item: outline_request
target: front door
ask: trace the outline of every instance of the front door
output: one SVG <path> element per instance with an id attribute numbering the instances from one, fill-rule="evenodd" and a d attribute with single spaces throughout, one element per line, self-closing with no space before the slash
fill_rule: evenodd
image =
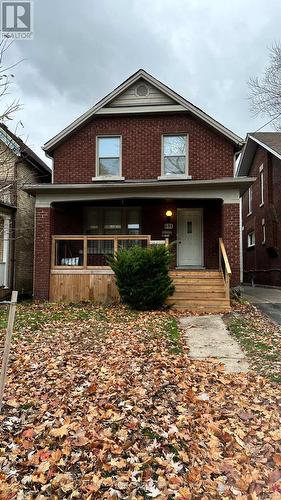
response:
<path id="1" fill-rule="evenodd" d="M 202 267 L 203 263 L 202 235 L 203 231 L 202 223 L 202 209 L 178 209 L 178 218 L 177 225 L 178 229 L 177 244 L 177 265 L 180 267 L 185 266 Z"/>

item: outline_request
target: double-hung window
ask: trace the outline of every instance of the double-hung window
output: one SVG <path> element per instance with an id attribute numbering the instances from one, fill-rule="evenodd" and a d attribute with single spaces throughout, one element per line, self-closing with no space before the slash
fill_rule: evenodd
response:
<path id="1" fill-rule="evenodd" d="M 177 135 L 162 135 L 162 176 L 169 176 L 173 177 L 182 176 L 187 176 L 188 172 L 187 171 L 187 134 L 181 134 Z"/>
<path id="2" fill-rule="evenodd" d="M 97 150 L 96 175 L 97 177 L 120 178 L 122 174 L 121 173 L 121 136 L 97 136 Z"/>
<path id="3" fill-rule="evenodd" d="M 262 222 L 262 244 L 265 245 L 266 241 L 266 231 L 265 220 L 263 217 Z"/>
<path id="4" fill-rule="evenodd" d="M 263 206 L 264 204 L 264 175 L 263 166 L 262 164 L 259 170 L 260 170 L 260 178 L 259 176 L 260 184 L 260 206 Z"/>
<path id="5" fill-rule="evenodd" d="M 255 246 L 255 235 L 254 231 L 252 231 L 248 233 L 248 248 Z"/>
<path id="6" fill-rule="evenodd" d="M 252 198 L 253 194 L 252 190 L 252 186 L 251 185 L 248 191 L 248 214 L 249 216 L 252 212 Z"/>

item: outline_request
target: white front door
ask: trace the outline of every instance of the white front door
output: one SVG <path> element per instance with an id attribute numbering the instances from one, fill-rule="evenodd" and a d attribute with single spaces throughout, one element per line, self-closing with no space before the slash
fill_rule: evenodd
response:
<path id="1" fill-rule="evenodd" d="M 202 267 L 203 263 L 202 234 L 203 225 L 202 216 L 202 209 L 178 209 L 178 218 L 177 225 L 178 229 L 177 242 L 177 264 L 179 267 L 184 266 Z"/>

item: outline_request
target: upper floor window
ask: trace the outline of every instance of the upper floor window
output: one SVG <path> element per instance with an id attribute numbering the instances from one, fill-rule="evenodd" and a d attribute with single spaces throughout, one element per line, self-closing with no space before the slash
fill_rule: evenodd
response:
<path id="1" fill-rule="evenodd" d="M 252 187 L 251 185 L 248 191 L 248 214 L 249 216 L 252 212 L 252 198 L 253 196 Z"/>
<path id="2" fill-rule="evenodd" d="M 248 233 L 248 248 L 255 246 L 255 234 L 253 230 L 252 232 Z"/>
<path id="3" fill-rule="evenodd" d="M 264 205 L 264 176 L 263 165 L 261 165 L 260 170 L 260 179 L 259 177 L 260 183 L 260 206 Z"/>
<path id="4" fill-rule="evenodd" d="M 121 136 L 98 136 L 97 139 L 97 177 L 121 177 Z"/>
<path id="5" fill-rule="evenodd" d="M 182 135 L 164 135 L 162 145 L 163 150 L 162 153 L 163 162 L 162 169 L 162 175 L 167 176 L 183 176 L 187 175 L 187 135 L 180 134 Z"/>

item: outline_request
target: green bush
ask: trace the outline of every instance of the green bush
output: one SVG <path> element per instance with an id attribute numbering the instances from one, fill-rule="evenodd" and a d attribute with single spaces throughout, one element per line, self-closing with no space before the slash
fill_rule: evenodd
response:
<path id="1" fill-rule="evenodd" d="M 163 245 L 159 246 L 154 246 L 147 248 L 143 248 L 135 246 L 128 250 L 121 250 L 112 257 L 108 259 L 109 264 L 116 275 L 116 282 L 121 299 L 125 303 L 138 310 L 146 310 L 159 309 L 164 303 L 167 297 L 173 293 L 174 289 L 171 278 L 168 273 L 171 256 L 169 249 Z"/>

